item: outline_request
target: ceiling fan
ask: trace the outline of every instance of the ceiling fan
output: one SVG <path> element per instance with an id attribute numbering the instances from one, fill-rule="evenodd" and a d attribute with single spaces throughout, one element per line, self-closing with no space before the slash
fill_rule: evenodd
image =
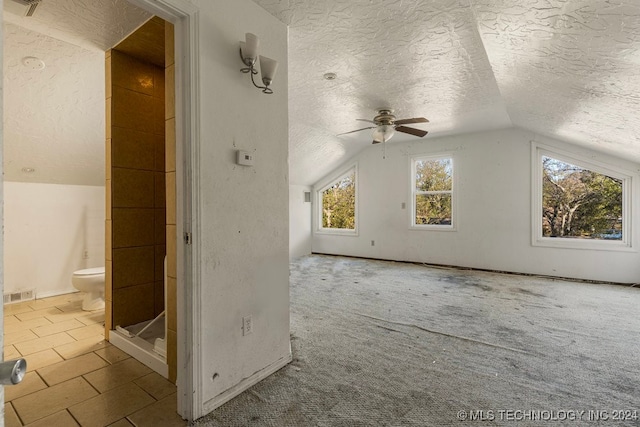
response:
<path id="1" fill-rule="evenodd" d="M 375 129 L 373 133 L 373 144 L 383 143 L 389 140 L 394 135 L 396 131 L 420 137 L 424 137 L 428 132 L 420 129 L 404 126 L 405 124 L 426 123 L 430 121 L 424 117 L 396 120 L 393 109 L 386 108 L 377 110 L 377 114 L 373 120 L 359 119 L 355 120 L 373 123 L 375 126 L 368 127 L 352 131 L 339 134 L 338 136 L 362 131 L 370 129 Z"/>

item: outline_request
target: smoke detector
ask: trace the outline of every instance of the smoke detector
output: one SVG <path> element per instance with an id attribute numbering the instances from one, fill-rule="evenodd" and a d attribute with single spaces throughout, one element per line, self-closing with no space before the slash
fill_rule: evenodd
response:
<path id="1" fill-rule="evenodd" d="M 24 16 L 29 17 L 33 16 L 38 6 L 42 0 L 10 0 L 5 3 L 9 11 L 15 14 Z"/>

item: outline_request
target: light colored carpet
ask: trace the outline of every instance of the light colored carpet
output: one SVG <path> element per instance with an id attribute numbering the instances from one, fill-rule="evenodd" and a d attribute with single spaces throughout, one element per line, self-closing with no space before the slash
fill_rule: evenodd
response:
<path id="1" fill-rule="evenodd" d="M 640 426 L 640 288 L 584 283 L 351 258 L 314 255 L 298 259 L 291 264 L 291 333 L 294 362 L 199 421 L 197 426 L 350 426 L 379 426 L 542 425 Z M 634 419 L 612 420 L 618 410 L 629 410 L 621 415 Z M 527 420 L 529 416 L 543 418 L 538 421 Z M 471 415 L 483 420 L 468 420 Z M 598 415 L 602 421 L 592 421 Z"/>

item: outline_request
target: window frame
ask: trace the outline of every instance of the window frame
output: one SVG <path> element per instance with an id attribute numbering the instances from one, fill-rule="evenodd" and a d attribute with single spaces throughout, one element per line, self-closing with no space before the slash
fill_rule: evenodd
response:
<path id="1" fill-rule="evenodd" d="M 316 223 L 313 231 L 317 234 L 337 235 L 350 236 L 359 236 L 358 228 L 359 222 L 358 218 L 359 182 L 358 167 L 357 163 L 341 169 L 339 173 L 333 174 L 328 178 L 323 179 L 320 183 L 314 186 L 314 193 L 316 205 L 314 218 Z M 355 178 L 355 196 L 354 219 L 354 229 L 323 228 L 323 219 L 322 202 L 322 193 L 336 183 L 352 173 L 353 171 Z"/>
<path id="2" fill-rule="evenodd" d="M 455 157 L 452 153 L 447 152 L 443 153 L 412 156 L 409 161 L 410 163 L 410 200 L 409 219 L 409 229 L 413 230 L 430 231 L 457 231 L 458 224 L 457 217 L 457 170 Z M 422 160 L 441 160 L 444 159 L 450 159 L 452 167 L 452 183 L 450 191 L 437 191 L 433 192 L 416 190 L 416 162 Z M 416 196 L 422 194 L 434 194 L 436 193 L 447 193 L 451 194 L 451 224 L 416 224 Z"/>
<path id="3" fill-rule="evenodd" d="M 632 198 L 634 173 L 623 168 L 604 163 L 587 156 L 569 152 L 532 141 L 532 246 L 575 249 L 614 251 L 635 251 L 632 242 L 632 224 L 633 220 L 632 204 L 636 202 Z M 543 204 L 543 172 L 542 157 L 549 157 L 587 170 L 618 179 L 622 181 L 622 240 L 563 238 L 544 237 L 542 233 L 543 218 L 542 214 Z"/>

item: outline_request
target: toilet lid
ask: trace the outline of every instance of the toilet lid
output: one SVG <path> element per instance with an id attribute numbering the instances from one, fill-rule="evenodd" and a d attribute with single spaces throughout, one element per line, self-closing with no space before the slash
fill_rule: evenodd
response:
<path id="1" fill-rule="evenodd" d="M 79 276 L 102 274 L 106 273 L 105 272 L 105 267 L 95 267 L 97 268 L 92 268 L 80 270 L 74 272 L 74 275 Z"/>

